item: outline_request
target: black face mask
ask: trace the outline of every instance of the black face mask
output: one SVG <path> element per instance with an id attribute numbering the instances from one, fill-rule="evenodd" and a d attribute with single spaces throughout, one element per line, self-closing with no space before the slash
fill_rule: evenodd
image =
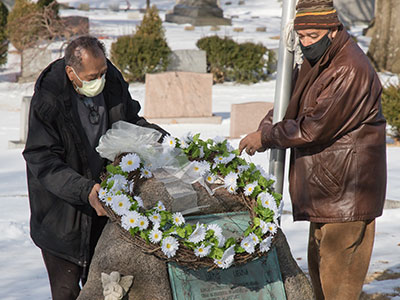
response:
<path id="1" fill-rule="evenodd" d="M 300 46 L 303 54 L 305 58 L 306 58 L 313 67 L 316 64 L 326 51 L 329 46 L 331 45 L 331 41 L 328 36 L 328 35 L 330 31 L 328 31 L 328 33 L 315 43 L 308 46 L 303 46 L 301 42 L 300 41 Z"/>

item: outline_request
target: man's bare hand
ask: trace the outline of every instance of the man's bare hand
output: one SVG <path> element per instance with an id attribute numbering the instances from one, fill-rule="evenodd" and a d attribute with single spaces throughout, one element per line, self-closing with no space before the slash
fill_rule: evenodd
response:
<path id="1" fill-rule="evenodd" d="M 240 141 L 239 147 L 240 155 L 244 149 L 245 150 L 247 154 L 251 155 L 251 156 L 255 154 L 256 150 L 257 151 L 261 152 L 266 150 L 262 147 L 261 136 L 261 131 L 257 131 L 247 135 L 247 136 Z"/>
<path id="2" fill-rule="evenodd" d="M 98 216 L 106 216 L 107 214 L 98 197 L 98 193 L 101 187 L 100 184 L 95 184 L 92 189 L 88 197 L 88 199 L 90 204 L 95 210 Z"/>

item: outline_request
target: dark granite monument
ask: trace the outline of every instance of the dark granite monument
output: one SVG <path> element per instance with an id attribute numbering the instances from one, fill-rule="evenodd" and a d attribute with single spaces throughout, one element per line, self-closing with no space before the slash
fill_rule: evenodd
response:
<path id="1" fill-rule="evenodd" d="M 188 23 L 197 26 L 206 26 L 227 25 L 231 25 L 231 20 L 223 17 L 223 12 L 221 8 L 217 5 L 217 0 L 177 0 L 172 13 L 166 15 L 166 20 L 164 21 L 180 24 L 184 24 Z"/>

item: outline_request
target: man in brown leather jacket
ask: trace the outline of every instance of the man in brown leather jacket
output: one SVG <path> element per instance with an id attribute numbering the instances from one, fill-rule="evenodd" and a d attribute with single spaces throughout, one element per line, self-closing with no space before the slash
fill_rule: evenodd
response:
<path id="1" fill-rule="evenodd" d="M 377 75 L 366 56 L 349 35 L 339 21 L 331 0 L 300 0 L 296 8 L 297 12 L 294 22 L 294 28 L 298 35 L 305 62 L 295 70 L 292 95 L 284 119 L 276 124 L 272 124 L 272 111 L 263 119 L 257 131 L 246 136 L 240 143 L 239 149 L 252 155 L 257 151 L 263 151 L 268 148 L 291 149 L 289 187 L 293 209 L 294 221 L 305 220 L 310 221 L 310 229 L 308 251 L 309 270 L 316 299 L 354 300 L 359 298 L 370 260 L 375 235 L 375 218 L 382 214 L 386 188 L 386 158 L 385 129 L 386 123 L 381 110 L 381 85 Z"/>

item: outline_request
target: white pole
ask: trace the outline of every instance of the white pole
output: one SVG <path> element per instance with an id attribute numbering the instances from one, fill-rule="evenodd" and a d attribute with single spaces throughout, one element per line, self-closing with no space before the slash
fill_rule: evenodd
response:
<path id="1" fill-rule="evenodd" d="M 290 98 L 293 63 L 293 52 L 290 52 L 287 48 L 287 31 L 286 29 L 289 22 L 294 18 L 295 12 L 296 0 L 283 0 L 282 14 L 280 36 L 279 51 L 278 56 L 277 77 L 275 90 L 274 105 L 273 123 L 276 123 L 282 120 L 285 114 Z M 286 150 L 271 149 L 269 172 L 276 176 L 276 183 L 275 188 L 276 192 L 281 193 L 283 192 L 283 182 Z M 293 32 L 291 38 L 293 43 L 294 41 Z"/>

